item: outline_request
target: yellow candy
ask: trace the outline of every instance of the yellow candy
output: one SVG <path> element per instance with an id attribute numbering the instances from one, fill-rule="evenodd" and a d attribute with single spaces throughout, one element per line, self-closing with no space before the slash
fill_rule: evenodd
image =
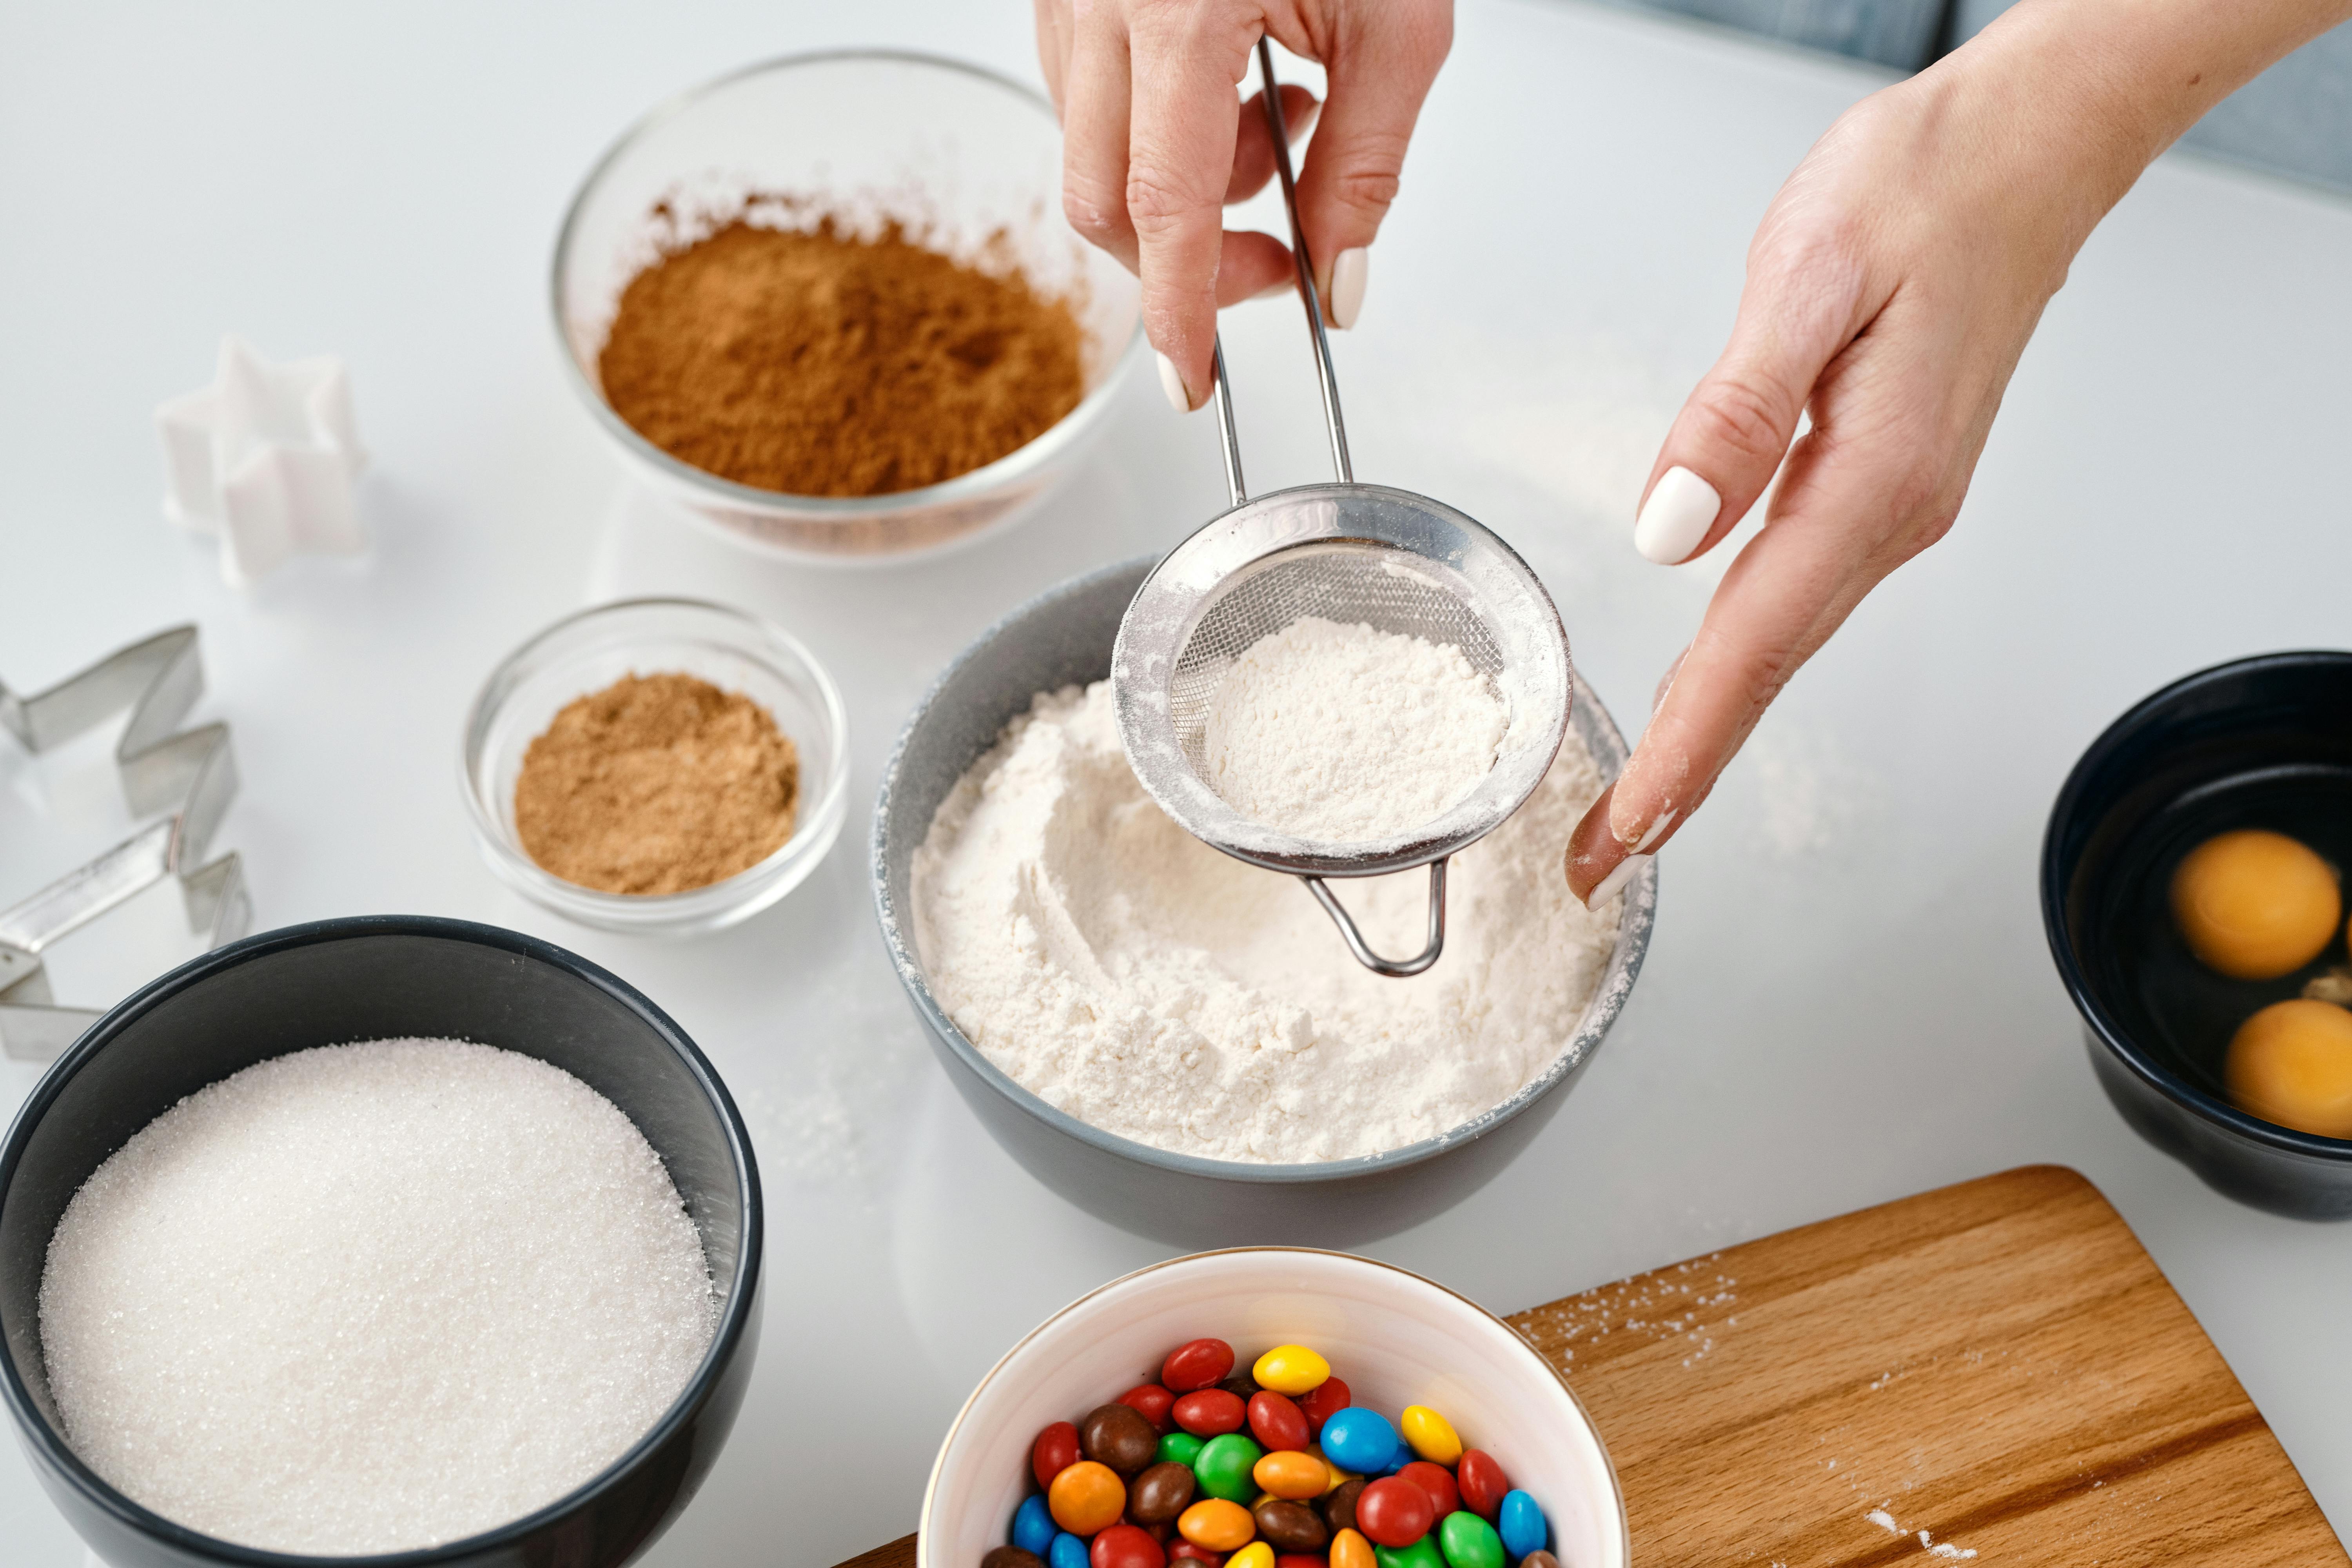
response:
<path id="1" fill-rule="evenodd" d="M 1335 1534 L 1330 1542 L 1328 1560 L 1329 1568 L 1377 1568 L 1376 1555 L 1368 1539 L 1353 1529 L 1343 1529 Z"/>
<path id="2" fill-rule="evenodd" d="M 1226 1558 L 1226 1568 L 1275 1568 L 1275 1553 L 1271 1545 L 1263 1541 L 1254 1541 Z"/>
<path id="3" fill-rule="evenodd" d="M 1269 1496 L 1287 1500 L 1306 1500 L 1320 1496 L 1331 1489 L 1328 1466 L 1321 1459 L 1305 1452 L 1277 1451 L 1265 1454 L 1255 1465 L 1252 1477 Z"/>
<path id="4" fill-rule="evenodd" d="M 1316 1352 L 1300 1345 L 1280 1345 L 1265 1352 L 1255 1363 L 1251 1376 L 1263 1388 L 1295 1397 L 1310 1392 L 1327 1381 L 1331 1374 L 1329 1363 Z"/>
<path id="5" fill-rule="evenodd" d="M 1234 1551 L 1251 1541 L 1256 1531 L 1252 1511 L 1231 1500 L 1220 1499 L 1204 1499 L 1185 1508 L 1177 1522 L 1177 1530 L 1184 1540 L 1203 1550 L 1223 1552 Z M 1263 1568 L 1271 1568 L 1271 1554 Z"/>
<path id="6" fill-rule="evenodd" d="M 1403 1438 L 1421 1458 L 1444 1466 L 1453 1466 L 1459 1458 L 1465 1447 L 1448 1421 L 1434 1410 L 1423 1405 L 1410 1405 L 1402 1412 L 1399 1426 Z"/>

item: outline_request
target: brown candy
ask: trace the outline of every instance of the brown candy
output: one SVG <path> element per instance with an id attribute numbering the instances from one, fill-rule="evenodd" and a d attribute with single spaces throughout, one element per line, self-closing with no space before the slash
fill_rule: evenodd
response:
<path id="1" fill-rule="evenodd" d="M 1144 1470 L 1129 1487 L 1128 1515 L 1139 1523 L 1147 1524 L 1173 1521 L 1193 1501 L 1196 1478 L 1190 1466 L 1169 1460 L 1152 1465 Z"/>
<path id="2" fill-rule="evenodd" d="M 1520 1568 L 1560 1568 L 1559 1559 L 1548 1551 L 1538 1550 L 1529 1553 L 1521 1560 Z"/>
<path id="3" fill-rule="evenodd" d="M 1319 1500 L 1323 1516 L 1331 1533 L 1336 1534 L 1340 1531 L 1358 1529 L 1355 1514 L 1357 1500 L 1369 1483 L 1366 1478 L 1360 1477 L 1349 1480 Z"/>
<path id="4" fill-rule="evenodd" d="M 1233 1394 L 1245 1404 L 1260 1391 L 1260 1387 L 1247 1373 L 1238 1372 L 1220 1382 L 1216 1386 Z"/>
<path id="5" fill-rule="evenodd" d="M 1257 1502 L 1251 1511 L 1259 1535 L 1281 1552 L 1317 1552 L 1325 1550 L 1331 1533 L 1314 1510 L 1301 1502 L 1268 1498 Z"/>
<path id="6" fill-rule="evenodd" d="M 1045 1568 L 1043 1562 L 1036 1554 L 1018 1547 L 1008 1545 L 1003 1545 L 992 1549 L 982 1558 L 981 1568 Z"/>
<path id="7" fill-rule="evenodd" d="M 1127 1405 L 1113 1403 L 1096 1407 L 1080 1425 L 1081 1447 L 1085 1455 L 1124 1477 L 1131 1476 L 1151 1465 L 1158 1453 L 1159 1435 L 1140 1413 Z"/>

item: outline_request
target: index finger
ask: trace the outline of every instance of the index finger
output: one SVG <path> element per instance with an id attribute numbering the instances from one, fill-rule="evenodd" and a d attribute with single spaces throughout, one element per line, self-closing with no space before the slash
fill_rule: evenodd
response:
<path id="1" fill-rule="evenodd" d="M 1234 13 L 1213 6 L 1160 6 L 1139 16 L 1129 42 L 1135 63 L 1126 205 L 1137 237 L 1145 333 L 1179 376 L 1191 405 L 1197 406 L 1208 392 L 1214 335 L 1218 271 L 1223 243 L 1222 207 L 1234 161 L 1236 130 L 1234 92 L 1256 38 Z"/>

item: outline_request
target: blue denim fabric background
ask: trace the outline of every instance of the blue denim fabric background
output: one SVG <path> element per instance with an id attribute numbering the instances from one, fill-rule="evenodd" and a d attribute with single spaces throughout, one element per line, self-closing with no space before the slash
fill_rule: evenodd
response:
<path id="1" fill-rule="evenodd" d="M 2217 107 L 2184 137 L 2184 142 L 2206 153 L 2352 193 L 2352 24 L 2324 36 L 2284 59 Z M 2014 0 L 1620 0 L 1739 28 L 1901 69 L 1917 69 L 1981 30 Z"/>

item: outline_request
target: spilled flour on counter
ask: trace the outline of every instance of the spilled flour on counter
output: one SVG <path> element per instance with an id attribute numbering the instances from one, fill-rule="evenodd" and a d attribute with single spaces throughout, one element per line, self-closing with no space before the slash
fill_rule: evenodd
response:
<path id="1" fill-rule="evenodd" d="M 1161 1149 L 1220 1159 L 1282 1163 L 1335 1160 L 1391 1150 L 1453 1130 L 1510 1097 L 1555 1061 L 1601 981 L 1617 935 L 1620 900 L 1591 914 L 1568 892 L 1560 861 L 1570 831 L 1602 780 L 1573 730 L 1546 779 L 1516 816 L 1451 861 L 1446 952 L 1431 972 L 1403 981 L 1374 975 L 1350 958 L 1333 925 L 1295 879 L 1250 868 L 1190 837 L 1144 795 L 1120 749 L 1108 682 L 1040 695 L 949 794 L 911 867 L 913 926 L 933 991 L 947 1012 L 991 1061 L 1048 1102 L 1094 1126 Z M 1377 949 L 1418 952 L 1427 909 L 1425 872 L 1348 882 L 1340 893 Z"/>
<path id="2" fill-rule="evenodd" d="M 1510 722 L 1507 705 L 1457 646 L 1309 616 L 1257 641 L 1237 657 L 1206 701 L 1202 742 L 1206 783 L 1242 815 L 1286 833 L 1322 842 L 1359 842 L 1394 838 L 1432 822 L 1465 797 L 1491 770 Z"/>

